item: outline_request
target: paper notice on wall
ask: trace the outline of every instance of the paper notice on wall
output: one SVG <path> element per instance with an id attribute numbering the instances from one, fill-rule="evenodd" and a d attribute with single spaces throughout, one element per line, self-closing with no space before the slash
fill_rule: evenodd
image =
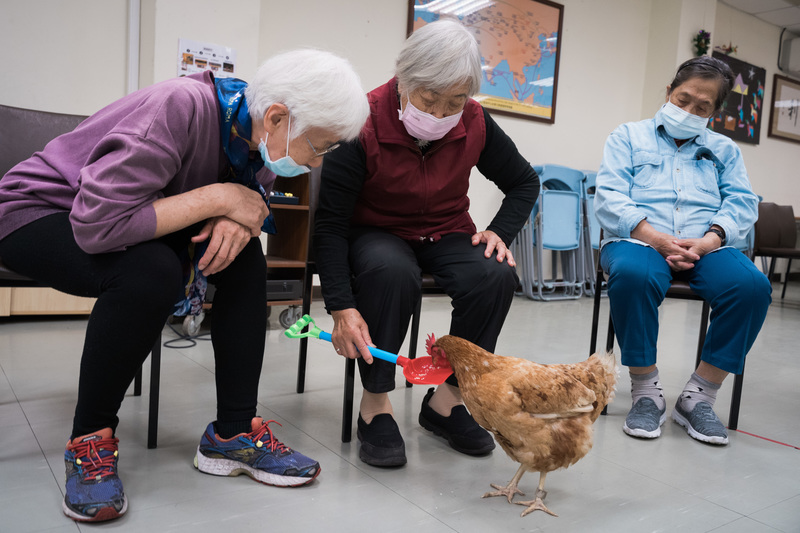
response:
<path id="1" fill-rule="evenodd" d="M 190 74 L 210 70 L 217 78 L 235 77 L 236 51 L 235 49 L 215 44 L 180 38 L 179 42 L 178 59 L 178 76 L 181 77 Z"/>

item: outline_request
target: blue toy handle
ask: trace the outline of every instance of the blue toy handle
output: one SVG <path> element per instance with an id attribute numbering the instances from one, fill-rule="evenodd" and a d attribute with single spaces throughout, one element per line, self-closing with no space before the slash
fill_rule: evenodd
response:
<path id="1" fill-rule="evenodd" d="M 368 348 L 371 354 L 375 357 L 379 359 L 384 360 L 393 364 L 397 364 L 398 355 L 376 348 L 370 346 Z M 319 336 L 320 339 L 325 341 L 332 342 L 332 337 L 330 333 L 324 331 L 320 331 Z"/>

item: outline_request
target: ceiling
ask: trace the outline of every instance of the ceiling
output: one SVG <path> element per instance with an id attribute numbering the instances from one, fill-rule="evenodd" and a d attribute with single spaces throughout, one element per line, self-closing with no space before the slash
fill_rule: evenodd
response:
<path id="1" fill-rule="evenodd" d="M 782 28 L 787 28 L 787 31 L 800 35 L 800 0 L 719 0 L 723 3 L 734 8 L 754 16 L 764 21 Z"/>

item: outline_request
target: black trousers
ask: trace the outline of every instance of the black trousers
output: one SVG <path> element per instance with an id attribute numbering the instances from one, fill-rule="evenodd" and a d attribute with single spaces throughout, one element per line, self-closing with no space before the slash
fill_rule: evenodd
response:
<path id="1" fill-rule="evenodd" d="M 431 274 L 452 300 L 453 308 L 449 333 L 466 339 L 492 352 L 509 310 L 518 281 L 515 269 L 506 262 L 499 263 L 494 256 L 485 258 L 485 245 L 472 246 L 471 235 L 460 233 L 448 234 L 437 242 L 410 243 L 384 231 L 372 228 L 360 228 L 353 231 L 350 240 L 350 264 L 354 276 L 353 287 L 358 309 L 368 326 L 373 343 L 379 348 L 394 353 L 398 352 L 407 332 L 411 316 L 420 297 L 422 271 Z M 366 391 L 377 393 L 387 392 L 395 388 L 396 365 L 375 359 L 370 366 L 359 357 L 358 362 L 362 383 Z M 447 382 L 457 386 L 457 382 L 452 374 Z"/>
<path id="2" fill-rule="evenodd" d="M 162 238 L 130 246 L 126 251 L 89 255 L 76 244 L 67 213 L 59 213 L 42 218 L 23 227 L 0 241 L 0 255 L 9 268 L 69 294 L 98 298 L 88 322 L 80 367 L 79 391 L 72 432 L 72 438 L 107 427 L 116 428 L 119 421 L 117 414 L 125 393 L 183 292 L 183 267 L 176 250 L 186 246 L 198 228 L 189 228 Z M 248 423 L 256 413 L 258 384 L 264 352 L 267 322 L 266 309 L 266 265 L 259 240 L 254 238 L 229 267 L 208 279 L 216 286 L 211 333 L 216 365 L 217 421 Z"/>

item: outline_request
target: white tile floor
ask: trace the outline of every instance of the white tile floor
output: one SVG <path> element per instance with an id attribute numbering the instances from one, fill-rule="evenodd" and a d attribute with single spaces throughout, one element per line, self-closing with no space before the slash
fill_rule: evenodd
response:
<path id="1" fill-rule="evenodd" d="M 320 461 L 323 473 L 311 486 L 285 490 L 258 484 L 245 477 L 219 478 L 198 473 L 191 464 L 200 435 L 215 412 L 213 357 L 208 341 L 187 349 L 165 349 L 163 355 L 159 447 L 146 450 L 147 395 L 125 399 L 118 434 L 121 440 L 120 472 L 130 501 L 129 511 L 122 519 L 101 525 L 78 526 L 62 514 L 64 444 L 70 431 L 85 318 L 0 318 L 0 531 L 16 532 L 118 529 L 127 532 L 275 531 L 426 532 L 566 531 L 800 532 L 800 357 L 800 285 L 792 283 L 783 302 L 777 297 L 748 361 L 739 429 L 726 447 L 706 446 L 691 439 L 669 419 L 659 440 L 643 441 L 626 436 L 620 428 L 630 404 L 629 381 L 623 370 L 616 401 L 596 424 L 594 449 L 576 465 L 549 475 L 547 505 L 561 516 L 557 518 L 538 512 L 520 519 L 521 506 L 509 505 L 503 498 L 480 499 L 491 483 L 508 482 L 517 467 L 499 447 L 490 457 L 472 458 L 457 453 L 419 426 L 416 420 L 425 387 L 404 388 L 398 373 L 398 389 L 391 394 L 396 416 L 406 441 L 408 465 L 394 470 L 375 469 L 358 461 L 356 441 L 344 444 L 340 440 L 343 362 L 323 341 L 311 341 L 305 394 L 295 394 L 298 341 L 285 338 L 273 313 L 261 383 L 260 414 L 284 425 L 275 432 L 287 444 Z M 496 351 L 545 363 L 574 362 L 587 357 L 592 300 L 540 303 L 517 297 Z M 667 301 L 663 306 L 659 364 L 668 402 L 672 403 L 692 371 L 700 306 L 695 302 Z M 422 331 L 445 334 L 449 323 L 449 300 L 433 296 L 424 300 Z M 719 393 L 717 412 L 727 421 L 731 378 Z M 324 330 L 333 324 L 317 301 L 311 313 Z M 537 474 L 527 474 L 519 487 L 530 495 L 535 490 Z"/>

